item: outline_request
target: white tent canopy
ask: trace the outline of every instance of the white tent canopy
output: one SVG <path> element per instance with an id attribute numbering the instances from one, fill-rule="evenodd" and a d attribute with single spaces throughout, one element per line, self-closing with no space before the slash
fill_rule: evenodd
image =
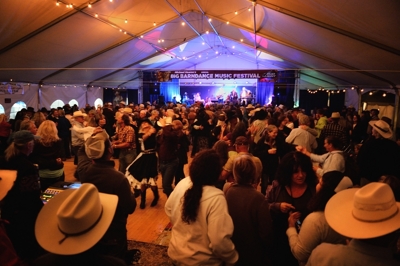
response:
<path id="1" fill-rule="evenodd" d="M 0 82 L 14 82 L 62 86 L 69 84 L 78 84 L 83 87 L 123 87 L 135 90 L 141 86 L 142 71 L 173 70 L 264 69 L 297 70 L 300 89 L 324 87 L 328 89 L 357 87 L 375 89 L 390 89 L 400 85 L 400 15 L 400 2 L 396 0 L 368 1 L 348 0 L 331 1 L 287 0 L 250 1 L 244 0 L 77 0 L 70 1 L 42 0 L 21 1 L 17 0 L 1 0 L 0 7 Z"/>

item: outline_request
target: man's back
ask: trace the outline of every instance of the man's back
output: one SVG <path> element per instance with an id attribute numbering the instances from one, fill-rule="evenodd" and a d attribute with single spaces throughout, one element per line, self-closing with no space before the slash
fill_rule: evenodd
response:
<path id="1" fill-rule="evenodd" d="M 314 249 L 307 263 L 307 266 L 320 265 L 329 265 L 338 266 L 342 265 L 363 266 L 367 265 L 370 266 L 384 266 L 399 265 L 400 262 L 393 259 L 393 255 L 390 249 L 367 244 L 359 240 L 354 239 L 347 245 L 339 245 L 323 243 Z"/>

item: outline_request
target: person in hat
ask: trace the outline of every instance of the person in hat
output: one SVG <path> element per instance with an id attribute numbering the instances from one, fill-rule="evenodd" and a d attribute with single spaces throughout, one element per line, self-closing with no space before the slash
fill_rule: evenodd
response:
<path id="1" fill-rule="evenodd" d="M 144 210 L 146 202 L 146 191 L 149 186 L 154 193 L 154 198 L 150 206 L 152 207 L 156 206 L 159 199 L 158 187 L 156 182 L 158 175 L 158 159 L 156 153 L 156 131 L 149 119 L 144 119 L 139 127 L 138 138 L 140 145 L 140 152 L 133 162 L 127 166 L 125 175 L 128 179 L 132 188 L 135 192 L 136 195 L 141 194 L 141 199 L 140 208 Z"/>
<path id="2" fill-rule="evenodd" d="M 78 161 L 78 157 L 77 156 L 79 149 L 83 146 L 84 142 L 84 133 L 80 132 L 77 131 L 72 128 L 71 133 L 71 142 L 72 150 L 74 154 L 74 165 L 77 165 Z M 73 127 L 79 128 L 83 129 L 85 120 L 84 119 L 86 115 L 86 114 L 81 111 L 75 111 L 73 114 L 73 118 L 74 120 L 72 124 Z"/>
<path id="3" fill-rule="evenodd" d="M 124 174 L 125 174 L 127 166 L 136 158 L 137 154 L 136 140 L 136 136 L 135 131 L 131 125 L 131 121 L 128 114 L 125 113 L 116 117 L 116 120 L 118 125 L 117 134 L 113 137 L 112 146 L 113 149 L 119 149 L 119 171 Z"/>
<path id="4" fill-rule="evenodd" d="M 257 157 L 253 156 L 249 151 L 249 141 L 247 137 L 243 136 L 238 136 L 240 137 L 237 137 L 233 146 L 235 147 L 236 153 L 236 154 L 229 157 L 229 158 L 223 167 L 219 180 L 221 181 L 225 181 L 231 185 L 234 181 L 233 170 L 233 166 L 235 158 L 242 155 L 246 155 L 251 157 L 253 161 L 256 168 L 255 175 L 255 183 L 259 184 L 261 178 L 262 172 L 262 164 L 261 160 Z"/>
<path id="5" fill-rule="evenodd" d="M 325 218 L 330 227 L 338 233 L 351 239 L 348 245 L 338 245 L 323 243 L 313 250 L 307 264 L 311 266 L 316 265 L 366 265 L 370 266 L 379 265 L 399 265 L 399 261 L 393 259 L 393 251 L 396 247 L 397 240 L 399 236 L 398 230 L 400 227 L 400 203 L 395 201 L 394 195 L 392 189 L 385 183 L 373 182 L 361 188 L 348 189 L 340 192 L 333 196 L 328 202 L 325 209 Z"/>
<path id="6" fill-rule="evenodd" d="M 6 232 L 5 226 L 8 222 L 0 218 L 0 265 L 23 265 L 18 256 Z M 7 195 L 8 191 L 12 188 L 17 176 L 17 171 L 11 170 L 0 170 L 0 202 Z"/>
<path id="7" fill-rule="evenodd" d="M 357 162 L 360 170 L 360 174 L 362 185 L 363 185 L 369 182 L 375 182 L 379 180 L 380 176 L 385 175 L 392 175 L 400 177 L 400 148 L 395 142 L 391 140 L 393 132 L 389 125 L 384 120 L 372 120 L 368 123 L 372 128 L 372 138 L 365 142 L 361 147 L 357 157 Z"/>
<path id="8" fill-rule="evenodd" d="M 125 102 L 123 102 L 123 98 L 122 96 L 121 96 L 119 91 L 115 91 L 114 97 L 115 96 L 113 99 L 113 102 L 114 106 L 119 106 L 122 101 L 124 104 L 125 107 Z"/>
<path id="9" fill-rule="evenodd" d="M 323 140 L 328 136 L 331 136 L 338 137 L 341 141 L 342 148 L 343 147 L 347 146 L 349 137 L 345 128 L 339 124 L 340 117 L 341 117 L 339 112 L 333 112 L 330 119 L 332 123 L 328 123 L 322 130 L 320 134 L 320 139 Z"/>
<path id="10" fill-rule="evenodd" d="M 112 194 L 100 193 L 93 184 L 86 183 L 81 185 L 79 189 L 69 189 L 58 194 L 47 203 L 38 215 L 35 226 L 35 231 L 36 237 L 41 246 L 49 252 L 36 260 L 33 265 L 118 265 L 126 265 L 124 261 L 117 258 L 106 255 L 98 250 L 97 246 L 113 221 L 113 217 L 116 212 L 119 200 L 117 196 Z"/>
<path id="11" fill-rule="evenodd" d="M 109 228 L 99 243 L 99 250 L 104 254 L 115 256 L 124 260 L 127 259 L 127 243 L 126 228 L 127 218 L 129 214 L 133 213 L 136 207 L 136 202 L 135 197 L 132 192 L 128 180 L 125 175 L 116 170 L 114 161 L 111 160 L 113 152 L 112 146 L 107 134 L 103 129 L 97 127 L 92 136 L 87 139 L 83 147 L 79 150 L 78 157 L 78 165 L 77 169 L 82 183 L 92 183 L 101 192 L 111 194 L 118 196 L 118 204 L 116 212 Z"/>
<path id="12" fill-rule="evenodd" d="M 41 193 L 38 170 L 36 166 L 29 160 L 28 156 L 33 152 L 35 136 L 30 132 L 26 130 L 17 131 L 13 136 L 13 141 L 6 150 L 4 158 L 1 162 L 0 167 L 2 169 L 17 170 L 17 176 L 13 187 L 4 198 L 1 213 L 3 219 L 9 221 L 7 228 L 7 233 L 18 255 L 21 259 L 29 261 L 42 254 L 43 251 L 38 244 L 35 238 L 34 231 L 34 226 L 36 218 L 43 205 L 43 203 L 40 197 Z"/>

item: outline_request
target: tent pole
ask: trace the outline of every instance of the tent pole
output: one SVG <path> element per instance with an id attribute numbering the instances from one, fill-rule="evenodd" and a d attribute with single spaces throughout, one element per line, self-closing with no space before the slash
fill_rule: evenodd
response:
<path id="1" fill-rule="evenodd" d="M 393 125 L 393 133 L 396 137 L 397 125 L 398 120 L 399 104 L 399 89 L 396 87 L 392 88 L 395 90 L 395 106 L 394 110 Z M 397 140 L 397 137 L 396 138 Z"/>
<path id="2" fill-rule="evenodd" d="M 363 110 L 362 107 L 362 94 L 359 89 L 360 88 L 357 88 L 358 100 L 358 113 L 360 116 Z"/>

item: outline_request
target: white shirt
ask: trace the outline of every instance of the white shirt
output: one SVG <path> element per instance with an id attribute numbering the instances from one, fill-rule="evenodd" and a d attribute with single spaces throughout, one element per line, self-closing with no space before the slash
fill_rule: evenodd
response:
<path id="1" fill-rule="evenodd" d="M 231 239 L 233 232 L 233 222 L 228 212 L 227 203 L 223 192 L 213 186 L 204 186 L 197 217 L 195 222 L 188 224 L 182 221 L 181 213 L 182 205 L 182 198 L 187 190 L 192 186 L 191 177 L 186 177 L 178 183 L 174 190 L 169 197 L 165 205 L 165 211 L 173 225 L 171 237 L 168 250 L 169 257 L 174 261 L 174 265 L 221 265 L 223 261 L 227 265 L 233 265 L 238 259 L 238 254 Z"/>

